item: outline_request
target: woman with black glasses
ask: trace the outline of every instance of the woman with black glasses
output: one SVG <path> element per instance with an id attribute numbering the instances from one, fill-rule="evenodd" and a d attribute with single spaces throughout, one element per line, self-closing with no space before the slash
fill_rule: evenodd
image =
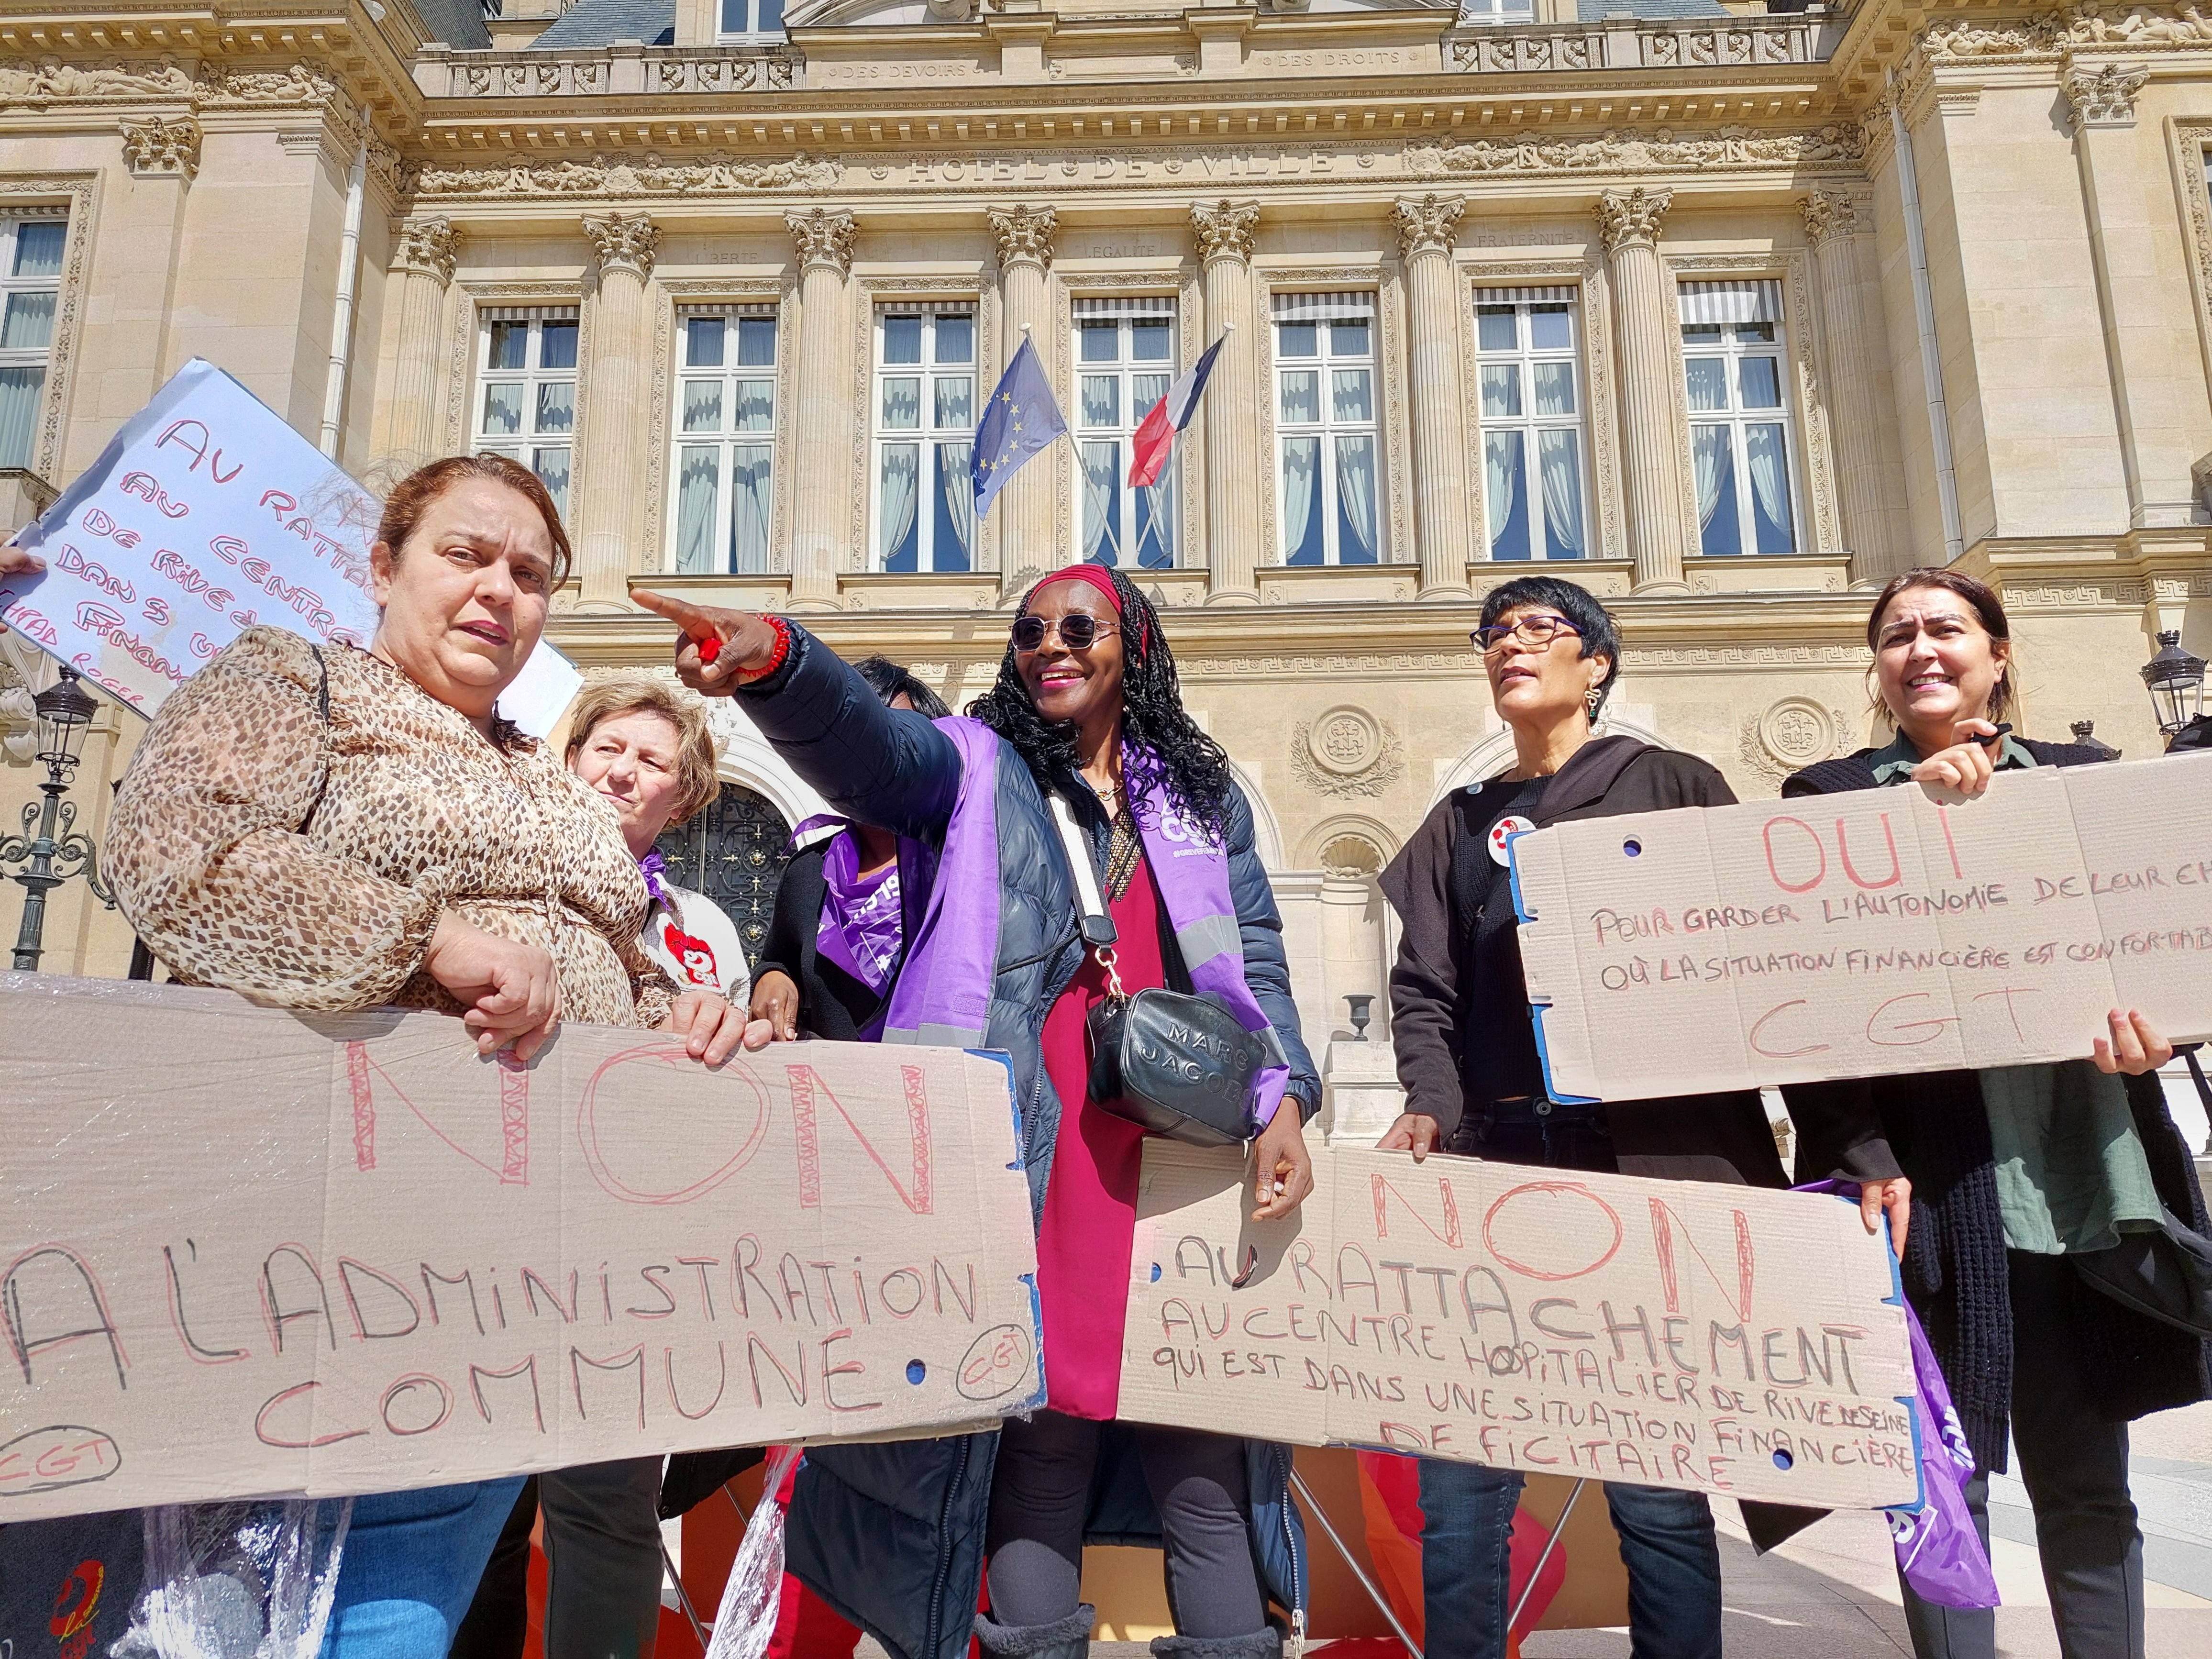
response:
<path id="1" fill-rule="evenodd" d="M 1624 735 L 1595 736 L 1593 725 L 1620 671 L 1620 647 L 1613 620 L 1593 595 L 1571 581 L 1534 575 L 1508 581 L 1487 595 L 1475 633 L 1495 708 L 1514 735 L 1515 763 L 1503 774 L 1448 796 L 1381 877 L 1404 928 L 1391 980 L 1392 1035 L 1408 1106 L 1379 1145 L 1422 1158 L 1437 1148 L 1494 1160 L 1661 1177 L 1781 1187 L 1787 1183 L 1756 1091 L 1603 1104 L 1558 1103 L 1547 1097 L 1518 950 L 1507 846 L 1515 834 L 1563 821 L 1735 801 L 1727 783 L 1709 763 Z M 1523 1478 L 1516 1470 L 1426 1460 L 1420 1466 L 1426 1651 L 1431 1659 L 1500 1659 L 1508 1650 L 1509 1538 Z M 1722 1582 L 1715 1532 L 1705 1498 L 1695 1492 L 1607 1482 L 1605 1491 L 1629 1577 L 1632 1651 L 1679 1659 L 1721 1659 Z"/>
<path id="2" fill-rule="evenodd" d="M 994 685 L 961 720 L 892 711 L 823 644 L 787 623 L 641 593 L 640 601 L 681 626 L 678 674 L 703 694 L 740 696 L 754 724 L 841 814 L 895 832 L 921 854 L 908 877 L 908 949 L 882 1014 L 883 1040 L 988 1046 L 1012 1055 L 1037 1241 L 1046 1395 L 1040 1409 L 992 1434 L 900 1445 L 814 1449 L 801 1468 L 789 1516 L 787 1566 L 835 1607 L 910 1659 L 963 1659 L 988 1554 L 991 1611 L 971 1626 L 991 1659 L 1084 1659 L 1094 1613 L 1079 1599 L 1084 1542 L 1163 1540 L 1176 1635 L 1153 1646 L 1176 1659 L 1274 1659 L 1282 1644 L 1266 1604 L 1301 1605 L 1303 1553 L 1284 1448 L 1179 1428 L 1114 1423 L 1143 1130 L 1088 1097 L 1087 1017 L 1109 988 L 1195 991 L 1219 1001 L 1267 1051 L 1245 1098 L 1256 1218 L 1287 1215 L 1312 1188 L 1302 1123 L 1319 1105 L 1319 1084 L 1300 1039 L 1273 894 L 1255 849 L 1252 813 L 1222 750 L 1188 716 L 1158 613 L 1126 577 L 1088 563 L 1047 575 L 1024 598 Z M 1111 963 L 1085 947 L 1054 805 L 1069 811 L 1117 936 Z"/>

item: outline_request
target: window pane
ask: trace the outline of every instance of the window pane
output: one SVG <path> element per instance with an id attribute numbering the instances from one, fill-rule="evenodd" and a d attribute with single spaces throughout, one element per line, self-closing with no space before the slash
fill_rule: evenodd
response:
<path id="1" fill-rule="evenodd" d="M 1285 563 L 1296 566 L 1318 565 L 1323 562 L 1326 530 L 1322 512 L 1322 483 L 1319 471 L 1320 443 L 1318 437 L 1288 437 L 1282 443 L 1282 494 L 1284 504 Z"/>
<path id="2" fill-rule="evenodd" d="M 773 429 L 775 381 L 763 379 L 738 380 L 736 386 L 736 429 L 744 432 L 764 432 Z"/>
<path id="3" fill-rule="evenodd" d="M 1173 354 L 1172 325 L 1165 318 L 1133 319 L 1131 325 L 1131 358 L 1134 362 L 1152 362 L 1170 361 Z"/>
<path id="4" fill-rule="evenodd" d="M 577 362 L 578 324 L 573 320 L 553 320 L 541 323 L 539 368 L 548 369 L 574 368 Z"/>
<path id="5" fill-rule="evenodd" d="M 969 428 L 975 425 L 972 400 L 973 381 L 972 377 L 945 375 L 936 378 L 934 388 L 934 425 L 939 428 Z"/>
<path id="6" fill-rule="evenodd" d="M 936 317 L 934 361 L 941 364 L 967 364 L 975 362 L 974 340 L 974 318 L 969 313 L 945 313 Z"/>
<path id="7" fill-rule="evenodd" d="M 1164 374 L 1136 374 L 1130 377 L 1132 419 L 1139 418 L 1164 398 L 1172 382 L 1172 376 Z"/>
<path id="8" fill-rule="evenodd" d="M 42 368 L 0 368 L 0 466 L 28 466 L 45 374 Z"/>
<path id="9" fill-rule="evenodd" d="M 1725 426 L 1695 425 L 1692 426 L 1693 471 L 1698 510 L 1702 522 L 1701 551 L 1708 556 L 1732 556 L 1741 553 L 1741 548 L 1731 428 Z"/>
<path id="10" fill-rule="evenodd" d="M 1487 434 L 1485 440 L 1486 520 L 1490 539 L 1490 557 L 1494 561 L 1525 561 L 1531 558 L 1522 433 L 1508 431 Z"/>
<path id="11" fill-rule="evenodd" d="M 1486 351 L 1516 349 L 1518 344 L 1517 321 L 1515 308 L 1509 305 L 1477 306 L 1479 349 Z"/>
<path id="12" fill-rule="evenodd" d="M 488 367 L 494 370 L 520 370 L 526 366 L 528 325 L 523 322 L 506 321 L 489 324 Z"/>
<path id="13" fill-rule="evenodd" d="M 686 319 L 686 366 L 697 368 L 720 367 L 724 365 L 725 334 L 725 319 L 696 317 Z"/>
<path id="14" fill-rule="evenodd" d="M 1749 477 L 1753 536 L 1759 553 L 1786 553 L 1794 550 L 1784 429 L 1779 424 L 1760 423 L 1745 428 L 1746 470 Z"/>
<path id="15" fill-rule="evenodd" d="M 570 381 L 541 383 L 537 390 L 535 432 L 540 434 L 570 433 L 574 428 L 574 383 Z"/>
<path id="16" fill-rule="evenodd" d="M 760 574 L 769 570 L 770 449 L 763 446 L 743 446 L 732 450 L 731 546 L 732 570 L 741 574 Z"/>
<path id="17" fill-rule="evenodd" d="M 1114 376 L 1085 375 L 1079 379 L 1079 423 L 1088 427 L 1116 426 L 1120 424 L 1119 404 L 1119 380 Z"/>
<path id="18" fill-rule="evenodd" d="M 1113 319 L 1085 319 L 1079 325 L 1078 331 L 1080 361 L 1091 363 L 1109 363 L 1119 361 L 1119 327 Z"/>
<path id="19" fill-rule="evenodd" d="M 59 276 L 67 226 L 64 221 L 19 221 L 12 274 L 18 276 Z"/>
<path id="20" fill-rule="evenodd" d="M 1511 363 L 1483 365 L 1480 369 L 1482 413 L 1488 417 L 1516 417 L 1522 413 L 1519 365 Z"/>
<path id="21" fill-rule="evenodd" d="M 737 362 L 742 367 L 772 367 L 775 360 L 776 319 L 771 317 L 738 319 L 738 346 Z"/>
<path id="22" fill-rule="evenodd" d="M 678 451 L 678 497 L 677 514 L 677 568 L 679 573 L 707 573 L 715 569 L 719 449 L 712 446 L 684 446 Z"/>
<path id="23" fill-rule="evenodd" d="M 1342 356 L 1364 356 L 1370 354 L 1370 325 L 1365 319 L 1334 320 L 1330 326 L 1330 349 L 1333 355 Z"/>
<path id="24" fill-rule="evenodd" d="M 917 315 L 887 315 L 882 322 L 883 360 L 885 364 L 919 364 L 921 361 L 922 319 Z"/>
<path id="25" fill-rule="evenodd" d="M 1372 419 L 1370 371 L 1363 368 L 1332 371 L 1332 404 L 1334 419 L 1340 422 L 1366 422 Z"/>
<path id="26" fill-rule="evenodd" d="M 484 407 L 481 431 L 488 436 L 507 436 L 518 434 L 521 428 L 523 388 L 521 383 L 488 383 L 484 389 Z"/>
<path id="27" fill-rule="evenodd" d="M 1720 325 L 1685 325 L 1682 329 L 1682 337 L 1686 345 L 1707 346 L 1720 344 L 1723 337 L 1723 330 Z"/>
<path id="28" fill-rule="evenodd" d="M 720 13 L 720 33 L 726 34 L 739 34 L 748 32 L 750 24 L 750 0 L 721 0 Z"/>
<path id="29" fill-rule="evenodd" d="M 1694 410 L 1723 410 L 1729 406 L 1726 365 L 1724 360 L 1710 358 L 1692 358 L 1686 362 L 1686 374 L 1689 407 Z"/>
<path id="30" fill-rule="evenodd" d="M 881 452 L 878 488 L 878 553 L 885 570 L 911 573 L 918 568 L 920 538 L 917 512 L 920 457 L 920 447 L 910 443 L 884 446 Z"/>
<path id="31" fill-rule="evenodd" d="M 722 382 L 717 380 L 688 380 L 684 383 L 681 429 L 687 433 L 717 432 L 721 429 Z"/>
<path id="32" fill-rule="evenodd" d="M 1541 416 L 1571 416 L 1576 412 L 1573 366 L 1569 362 L 1538 362 L 1531 366 L 1535 415 Z"/>
<path id="33" fill-rule="evenodd" d="M 1531 344 L 1534 349 L 1542 350 L 1570 349 L 1573 346 L 1571 307 L 1565 303 L 1531 306 L 1529 316 Z"/>
<path id="34" fill-rule="evenodd" d="M 780 33 L 783 27 L 783 0 L 757 0 L 757 32 L 766 33 Z"/>
<path id="35" fill-rule="evenodd" d="M 1335 441 L 1338 508 L 1338 561 L 1343 564 L 1373 564 L 1378 558 L 1376 492 L 1375 441 L 1371 435 L 1340 436 Z"/>
<path id="36" fill-rule="evenodd" d="M 1739 363 L 1738 384 L 1741 407 L 1747 409 L 1778 409 L 1781 407 L 1778 360 L 1765 356 L 1744 358 Z"/>
<path id="37" fill-rule="evenodd" d="M 1316 325 L 1310 323 L 1285 322 L 1278 325 L 1278 354 L 1284 358 L 1305 358 L 1318 356 L 1318 332 Z"/>
<path id="38" fill-rule="evenodd" d="M 567 491 L 569 481 L 571 451 L 566 446 L 555 447 L 539 447 L 533 450 L 532 469 L 544 484 L 559 514 L 565 516 Z"/>
<path id="39" fill-rule="evenodd" d="M 970 568 L 974 520 L 974 494 L 972 477 L 972 443 L 939 443 L 934 446 L 937 473 L 935 496 L 936 521 L 932 567 L 938 571 L 964 571 Z"/>
<path id="40" fill-rule="evenodd" d="M 1547 557 L 1553 559 L 1579 558 L 1585 556 L 1577 435 L 1571 431 L 1552 430 L 1538 434 L 1538 493 L 1542 502 Z"/>
<path id="41" fill-rule="evenodd" d="M 1775 325 L 1771 321 L 1747 323 L 1737 325 L 1735 331 L 1737 340 L 1743 343 L 1771 343 L 1776 339 Z"/>
<path id="42" fill-rule="evenodd" d="M 1138 487 L 1132 492 L 1131 501 L 1134 514 L 1133 541 L 1138 565 L 1148 568 L 1170 568 L 1175 562 L 1176 473 L 1172 460 L 1156 484 Z"/>
<path id="43" fill-rule="evenodd" d="M 1320 420 L 1318 373 L 1310 370 L 1291 370 L 1281 373 L 1281 419 L 1287 423 L 1311 422 Z"/>
<path id="44" fill-rule="evenodd" d="M 1082 557 L 1111 566 L 1121 562 L 1120 550 L 1121 467 L 1120 443 L 1110 441 L 1085 441 L 1079 447 L 1084 487 Z"/>
<path id="45" fill-rule="evenodd" d="M 57 295 L 53 291 L 15 293 L 9 295 L 3 321 L 0 321 L 0 348 L 44 349 L 50 344 Z"/>
<path id="46" fill-rule="evenodd" d="M 917 378 L 901 377 L 885 380 L 883 384 L 880 425 L 886 430 L 913 429 L 919 426 L 921 380 Z"/>

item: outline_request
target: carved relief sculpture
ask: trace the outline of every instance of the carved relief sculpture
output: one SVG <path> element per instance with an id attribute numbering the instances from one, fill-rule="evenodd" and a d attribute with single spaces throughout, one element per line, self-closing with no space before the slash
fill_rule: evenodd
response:
<path id="1" fill-rule="evenodd" d="M 90 66 L 70 64 L 51 59 L 35 65 L 0 64 L 0 104 L 184 96 L 193 91 L 193 78 L 173 63 L 120 63 Z"/>
<path id="2" fill-rule="evenodd" d="M 462 235 L 446 217 L 404 221 L 400 227 L 392 259 L 392 269 L 433 276 L 442 286 L 452 282 Z"/>
<path id="3" fill-rule="evenodd" d="M 1580 172 L 1626 173 L 1749 168 L 1856 163 L 1863 159 L 1864 139 L 1856 126 L 1832 123 L 1808 131 L 1768 131 L 1732 124 L 1705 135 L 1688 136 L 1662 127 L 1647 135 L 1636 129 L 1612 129 L 1590 140 L 1485 140 L 1460 143 L 1425 141 L 1409 146 L 1405 158 L 1407 170 L 1417 174 Z"/>
<path id="4" fill-rule="evenodd" d="M 1850 236 L 1859 230 L 1857 207 L 1848 195 L 1839 192 L 1817 190 L 1798 199 L 1797 204 L 1804 221 L 1809 241 L 1815 248 L 1832 236 Z"/>
<path id="5" fill-rule="evenodd" d="M 1393 206 L 1393 220 L 1397 231 L 1401 256 L 1408 261 L 1425 252 L 1439 252 L 1449 258 L 1466 205 L 1464 198 L 1440 198 L 1431 192 L 1418 202 L 1401 198 Z"/>
<path id="6" fill-rule="evenodd" d="M 1223 258 L 1248 263 L 1255 252 L 1260 207 L 1255 204 L 1235 204 L 1225 199 L 1213 205 L 1194 205 L 1191 210 L 1191 222 L 1202 263 L 1209 264 Z"/>
<path id="7" fill-rule="evenodd" d="M 1021 262 L 1049 270 L 1053 256 L 1053 241 L 1058 225 L 1056 210 L 1049 207 L 1035 210 L 1021 205 L 1010 210 L 989 209 L 988 216 L 1001 269 Z"/>
<path id="8" fill-rule="evenodd" d="M 662 233 L 648 215 L 617 213 L 605 216 L 585 216 L 581 222 L 583 230 L 593 246 L 603 274 L 616 270 L 628 270 L 643 280 L 651 277 Z"/>
<path id="9" fill-rule="evenodd" d="M 620 198 L 674 194 L 732 193 L 781 189 L 824 190 L 834 186 L 842 169 L 835 161 L 810 159 L 803 152 L 782 162 L 744 161 L 712 156 L 688 163 L 667 163 L 655 152 L 635 161 L 596 156 L 587 162 L 568 160 L 533 165 L 518 162 L 477 167 L 422 166 L 414 171 L 411 185 L 418 195 L 492 198 L 576 196 Z"/>
<path id="10" fill-rule="evenodd" d="M 2133 125 L 2136 98 L 2148 80 L 2148 70 L 2108 64 L 2098 69 L 2076 68 L 2068 70 L 2062 85 L 2077 126 Z"/>
<path id="11" fill-rule="evenodd" d="M 805 212 L 790 212 L 785 216 L 787 226 L 793 237 L 802 270 L 818 265 L 831 269 L 842 276 L 850 273 L 857 228 L 854 215 L 848 210 L 817 208 Z"/>
<path id="12" fill-rule="evenodd" d="M 1638 186 L 1629 190 L 1607 191 L 1601 195 L 1595 210 L 1601 243 L 1609 253 L 1633 246 L 1656 246 L 1661 222 L 1671 205 L 1674 191 L 1667 189 L 1651 189 Z"/>
<path id="13" fill-rule="evenodd" d="M 123 122 L 120 126 L 125 155 L 132 173 L 141 175 L 180 175 L 188 179 L 197 171 L 201 137 L 199 124 L 185 117 L 169 119 L 156 118 L 142 122 Z"/>

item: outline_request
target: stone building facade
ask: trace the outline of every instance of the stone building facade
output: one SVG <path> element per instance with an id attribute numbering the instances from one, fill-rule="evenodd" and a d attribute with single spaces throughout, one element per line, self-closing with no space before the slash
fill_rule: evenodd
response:
<path id="1" fill-rule="evenodd" d="M 1863 634 L 1869 590 L 1913 563 L 1960 563 L 2003 587 L 2021 641 L 2024 730 L 2055 738 L 2080 719 L 2134 756 L 2156 751 L 2138 669 L 2164 628 L 2212 655 L 2205 469 L 2212 461 L 2212 21 L 2192 4 L 1947 5 L 1882 0 L 1771 15 L 1729 1 L 1486 0 L 220 0 L 212 7 L 0 5 L 0 464 L 15 514 L 92 463 L 118 424 L 190 357 L 213 359 L 365 478 L 466 446 L 519 453 L 562 495 L 580 560 L 552 635 L 590 673 L 665 665 L 665 629 L 627 603 L 634 585 L 798 613 L 839 648 L 899 656 L 958 703 L 995 672 L 1009 601 L 1041 569 L 1086 554 L 1127 565 L 1164 605 L 1191 706 L 1231 752 L 1255 799 L 1311 1031 L 1348 1036 L 1346 996 L 1380 994 L 1390 938 L 1370 878 L 1443 793 L 1506 762 L 1468 633 L 1482 592 L 1542 561 L 1605 595 L 1627 640 L 1614 726 L 1711 757 L 1747 797 L 1870 736 Z M 1025 336 L 1042 355 L 1073 436 L 1021 473 L 979 524 L 961 486 L 978 401 Z M 730 815 L 690 842 L 741 909 L 759 902 L 804 792 L 726 708 Z M 1158 485 L 1127 487 L 1129 434 L 1148 403 L 1224 330 L 1229 338 L 1199 417 Z M 57 896 L 46 966 L 120 973 L 130 938 L 76 884 Z M 97 823 L 136 719 L 111 712 L 73 795 Z M 42 668 L 1 666 L 0 726 L 17 732 Z M 0 775 L 0 810 L 31 794 L 16 742 Z"/>

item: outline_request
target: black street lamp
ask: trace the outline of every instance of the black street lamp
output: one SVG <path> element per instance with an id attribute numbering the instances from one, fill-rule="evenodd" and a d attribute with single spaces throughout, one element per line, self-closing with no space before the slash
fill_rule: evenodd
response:
<path id="1" fill-rule="evenodd" d="M 78 674 L 64 666 L 56 684 L 33 698 L 40 748 L 35 757 L 47 767 L 47 781 L 40 787 L 45 800 L 23 807 L 23 834 L 0 839 L 0 866 L 21 866 L 9 878 L 27 890 L 22 917 L 12 964 L 16 970 L 36 971 L 40 955 L 47 893 L 81 872 L 102 904 L 114 908 L 113 893 L 100 878 L 95 846 L 88 836 L 75 830 L 76 804 L 63 802 L 98 704 L 80 685 Z"/>
<path id="2" fill-rule="evenodd" d="M 2160 650 L 2140 671 L 2152 700 L 2160 729 L 2170 739 L 2177 736 L 2203 714 L 2203 696 L 2206 661 L 2180 648 L 2179 630 L 2163 630 L 2157 635 Z"/>

